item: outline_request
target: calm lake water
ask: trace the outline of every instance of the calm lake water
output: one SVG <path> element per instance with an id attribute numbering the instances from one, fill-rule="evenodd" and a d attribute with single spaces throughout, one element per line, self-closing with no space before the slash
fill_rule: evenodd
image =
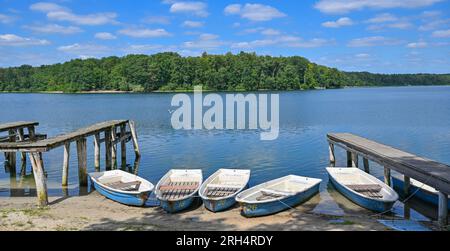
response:
<path id="1" fill-rule="evenodd" d="M 397 147 L 404 150 L 445 163 L 450 164 L 450 87 L 394 87 L 390 88 L 356 88 L 346 89 L 288 92 L 280 92 L 280 135 L 276 141 L 259 141 L 259 131 L 224 130 L 220 131 L 176 131 L 171 127 L 169 110 L 173 109 L 170 104 L 173 94 L 0 94 L 0 122 L 27 120 L 33 120 L 41 122 L 36 132 L 45 133 L 51 136 L 71 131 L 101 121 L 115 119 L 130 119 L 136 122 L 142 156 L 140 164 L 139 175 L 155 183 L 171 168 L 202 168 L 205 178 L 220 168 L 247 168 L 252 170 L 250 186 L 288 174 L 316 177 L 323 179 L 320 196 L 315 199 L 318 203 L 314 210 L 323 212 L 338 213 L 348 210 L 345 200 L 329 186 L 325 168 L 328 163 L 328 152 L 326 134 L 330 132 L 350 132 Z M 62 195 L 61 182 L 62 149 L 57 149 L 44 155 L 50 195 Z M 0 173 L 0 196 L 33 196 L 33 181 L 29 179 L 14 178 L 20 189 L 12 191 L 10 187 L 11 181 L 10 176 L 1 168 Z M 71 152 L 70 184 L 69 195 L 78 195 L 77 166 L 74 143 Z M 88 153 L 89 171 L 93 171 L 93 144 L 90 138 Z M 345 153 L 337 148 L 337 165 L 346 165 Z M 382 169 L 371 163 L 372 172 L 377 176 L 382 177 Z M 131 164 L 134 159 L 134 154 L 129 143 L 128 159 Z M 397 212 L 401 210 L 402 204 L 396 205 Z M 3 153 L 0 157 L 0 165 L 4 160 Z M 29 165 L 26 174 L 30 173 Z"/>

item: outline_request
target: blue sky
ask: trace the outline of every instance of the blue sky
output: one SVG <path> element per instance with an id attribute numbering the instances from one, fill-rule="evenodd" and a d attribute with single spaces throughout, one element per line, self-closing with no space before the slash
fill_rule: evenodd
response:
<path id="1" fill-rule="evenodd" d="M 164 51 L 175 51 L 185 56 L 198 56 L 204 51 L 213 54 L 222 54 L 230 51 L 234 53 L 241 51 L 255 52 L 262 55 L 284 56 L 301 55 L 317 63 L 349 71 L 365 71 L 387 73 L 450 73 L 450 0 L 320 0 L 303 1 L 293 0 L 274 1 L 260 0 L 241 1 L 215 0 L 204 1 L 172 0 L 56 0 L 52 1 L 0 0 L 0 67 L 15 66 L 23 64 L 39 65 L 63 62 L 75 58 L 103 57 L 113 55 L 122 56 L 128 54 L 151 54 Z"/>

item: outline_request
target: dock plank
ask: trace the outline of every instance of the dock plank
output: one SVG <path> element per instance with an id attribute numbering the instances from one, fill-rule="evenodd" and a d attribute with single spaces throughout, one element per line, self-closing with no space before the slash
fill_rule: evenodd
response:
<path id="1" fill-rule="evenodd" d="M 118 126 L 128 123 L 128 120 L 112 120 L 108 121 L 99 123 L 83 128 L 77 130 L 72 132 L 41 140 L 35 142 L 9 143 L 0 143 L 0 151 L 4 150 L 31 151 L 39 151 L 41 152 L 50 150 L 63 145 L 69 141 L 74 141 L 79 138 L 83 138 L 88 137 L 94 135 L 99 132 L 111 127 Z"/>
<path id="2" fill-rule="evenodd" d="M 327 135 L 329 140 L 333 141 L 334 143 L 341 144 L 347 147 L 365 155 L 370 159 L 389 167 L 390 168 L 416 180 L 429 185 L 450 195 L 450 166 L 445 164 L 409 153 L 359 136 L 348 133 L 331 133 Z"/>
<path id="3" fill-rule="evenodd" d="M 17 129 L 24 128 L 30 126 L 35 126 L 39 125 L 39 122 L 31 121 L 18 121 L 16 122 L 11 122 L 0 124 L 0 132 L 7 131 L 11 129 Z"/>

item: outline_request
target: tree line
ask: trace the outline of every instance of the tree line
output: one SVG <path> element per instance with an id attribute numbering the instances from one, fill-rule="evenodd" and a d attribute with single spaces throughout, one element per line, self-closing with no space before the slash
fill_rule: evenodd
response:
<path id="1" fill-rule="evenodd" d="M 27 92 L 50 91 L 76 92 L 87 91 L 104 91 L 109 90 L 142 92 L 163 91 L 192 90 L 195 85 L 202 85 L 204 89 L 223 91 L 287 90 L 292 90 L 322 88 L 338 88 L 346 86 L 382 86 L 405 85 L 450 85 L 450 74 L 374 74 L 366 72 L 344 72 L 337 69 L 318 65 L 298 56 L 284 57 L 259 56 L 254 53 L 248 53 L 242 52 L 238 54 L 210 55 L 205 53 L 198 57 L 183 57 L 176 53 L 168 52 L 151 55 L 129 55 L 122 57 L 108 57 L 100 59 L 75 59 L 68 62 L 36 67 L 25 65 L 18 67 L 0 68 L 0 91 L 6 92 L 21 91 Z"/>

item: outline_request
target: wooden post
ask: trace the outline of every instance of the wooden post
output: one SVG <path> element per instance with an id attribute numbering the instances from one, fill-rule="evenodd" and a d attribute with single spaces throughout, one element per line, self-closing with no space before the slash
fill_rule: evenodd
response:
<path id="1" fill-rule="evenodd" d="M 127 125 L 124 124 L 120 125 L 120 129 L 121 147 L 121 166 L 122 168 L 126 168 L 126 138 L 125 140 L 126 132 L 126 126 Z"/>
<path id="2" fill-rule="evenodd" d="M 18 131 L 18 133 L 19 141 L 23 141 L 25 140 L 24 133 L 24 129 L 22 128 L 21 127 Z M 22 166 L 26 165 L 26 153 L 22 152 L 21 153 L 21 160 Z"/>
<path id="3" fill-rule="evenodd" d="M 439 191 L 439 204 L 438 217 L 438 221 L 440 226 L 446 226 L 448 223 L 448 195 L 444 193 Z"/>
<path id="4" fill-rule="evenodd" d="M 356 167 L 356 169 L 359 165 L 358 156 L 356 153 L 352 152 L 351 155 L 351 165 L 352 167 Z"/>
<path id="5" fill-rule="evenodd" d="M 16 172 L 16 152 L 12 152 L 8 153 L 8 162 L 9 170 L 12 176 L 15 176 Z M 9 142 L 16 142 L 16 134 L 15 130 L 11 130 L 13 129 L 9 130 Z"/>
<path id="6" fill-rule="evenodd" d="M 100 135 L 98 132 L 94 137 L 94 166 L 96 171 L 99 172 L 100 170 Z"/>
<path id="7" fill-rule="evenodd" d="M 112 140 L 111 151 L 112 161 L 113 169 L 117 169 L 117 146 L 115 140 L 116 142 L 116 128 L 114 125 L 111 130 L 111 142 Z"/>
<path id="8" fill-rule="evenodd" d="M 329 143 L 329 153 L 330 165 L 331 167 L 335 167 L 335 159 L 334 144 Z"/>
<path id="9" fill-rule="evenodd" d="M 384 178 L 385 184 L 388 184 L 386 185 L 391 186 L 391 170 L 389 168 L 385 167 L 384 168 Z"/>
<path id="10" fill-rule="evenodd" d="M 409 195 L 410 183 L 410 177 L 407 177 L 405 174 L 404 176 L 404 183 L 403 192 L 405 197 L 407 197 Z"/>
<path id="11" fill-rule="evenodd" d="M 29 138 L 31 141 L 35 140 L 36 135 L 35 134 L 35 127 L 33 126 L 29 126 L 28 129 L 29 134 Z"/>
<path id="12" fill-rule="evenodd" d="M 48 197 L 46 181 L 46 177 L 44 173 L 44 166 L 41 164 L 43 163 L 42 159 L 42 155 L 39 153 L 31 152 L 33 153 L 29 153 L 30 163 L 31 161 L 35 181 L 36 185 L 36 189 L 38 200 L 38 205 L 41 206 L 46 206 L 48 203 Z"/>
<path id="13" fill-rule="evenodd" d="M 105 141 L 105 167 L 106 171 L 107 171 L 111 170 L 112 166 L 112 159 L 111 152 L 112 154 L 111 147 L 111 131 L 110 129 L 106 129 L 104 133 Z"/>
<path id="14" fill-rule="evenodd" d="M 404 202 L 404 218 L 406 219 L 410 219 L 411 217 L 411 208 L 409 204 L 408 203 L 407 201 L 405 204 Z"/>
<path id="15" fill-rule="evenodd" d="M 367 158 L 363 158 L 364 171 L 367 173 L 370 173 L 369 160 Z"/>
<path id="16" fill-rule="evenodd" d="M 62 185 L 63 187 L 67 187 L 68 185 L 69 167 L 70 149 L 70 142 L 66 142 L 64 146 L 64 150 L 63 165 L 62 181 Z"/>
<path id="17" fill-rule="evenodd" d="M 80 187 L 86 187 L 88 183 L 87 174 L 87 155 L 86 142 L 86 138 L 82 138 L 78 140 L 77 141 L 77 145 L 78 165 L 78 169 L 79 183 Z"/>
<path id="18" fill-rule="evenodd" d="M 136 158 L 140 158 L 141 154 L 140 155 L 140 150 L 139 148 L 137 135 L 135 127 L 134 121 L 129 121 L 129 125 L 132 136 L 132 139 L 135 152 Z"/>
<path id="19" fill-rule="evenodd" d="M 351 167 L 352 165 L 351 152 L 349 151 L 347 151 L 347 167 Z"/>

